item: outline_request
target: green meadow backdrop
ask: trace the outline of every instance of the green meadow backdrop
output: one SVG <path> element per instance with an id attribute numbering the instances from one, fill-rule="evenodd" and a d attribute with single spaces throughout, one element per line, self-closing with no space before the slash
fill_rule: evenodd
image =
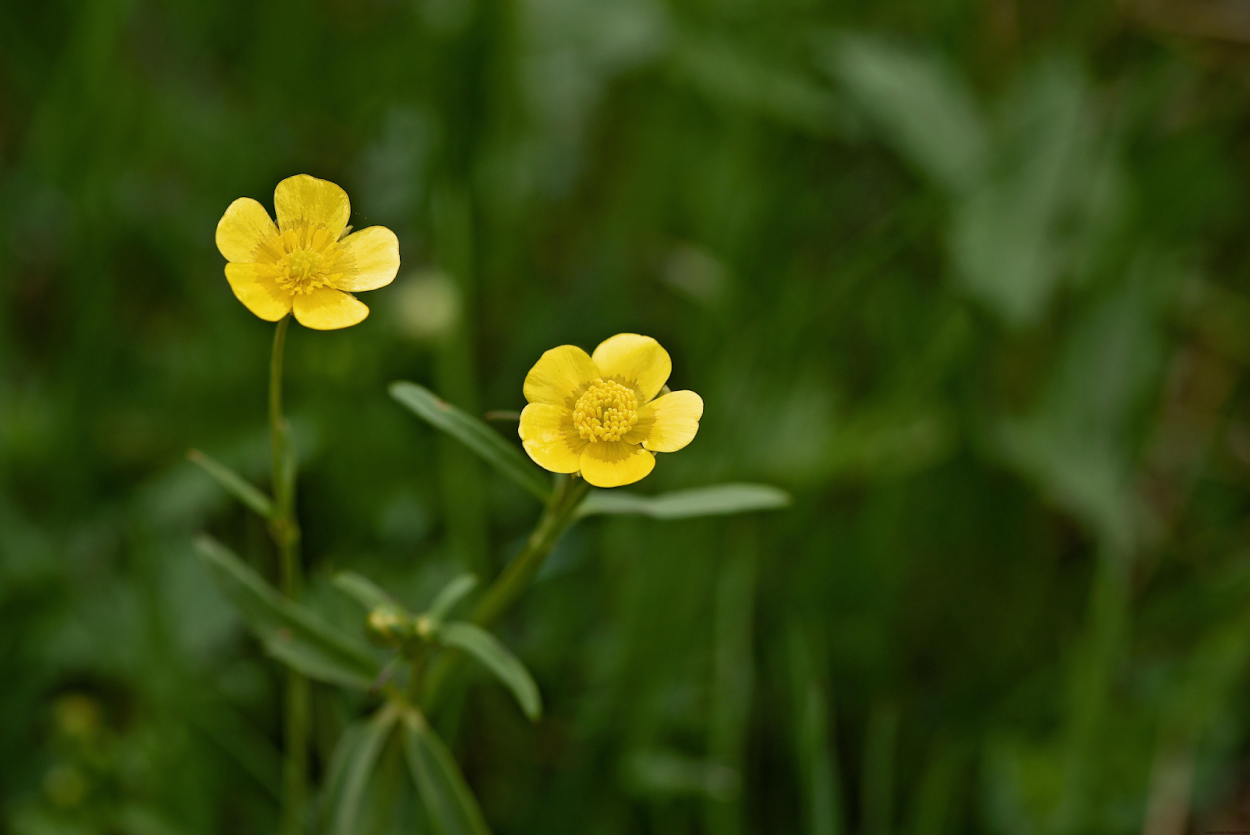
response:
<path id="1" fill-rule="evenodd" d="M 725 481 L 772 482 L 794 495 L 788 510 L 672 523 L 628 516 L 585 520 L 570 533 L 499 634 L 535 674 L 547 713 L 531 725 L 504 689 L 483 676 L 441 726 L 496 833 L 1179 834 L 1250 827 L 1250 37 L 1243 8 L 1221 0 L 885 0 L 872 4 L 807 0 L 54 0 L 0 7 L 0 832 L 16 835 L 272 833 L 278 821 L 281 674 L 229 608 L 190 543 L 206 529 L 272 578 L 277 562 L 264 527 L 184 458 L 194 446 L 267 483 L 266 371 L 272 330 L 232 298 L 213 239 L 217 219 L 237 196 L 270 201 L 279 179 L 305 172 L 346 187 L 357 228 L 380 223 L 399 234 L 403 264 L 395 284 L 367 295 L 371 318 L 341 333 L 291 329 L 286 402 L 302 463 L 299 494 L 310 604 L 353 630 L 361 614 L 327 582 L 334 570 L 362 571 L 418 607 L 461 570 L 492 578 L 518 549 L 541 508 L 387 396 L 391 380 L 415 380 L 471 413 L 522 408 L 523 376 L 544 350 L 632 331 L 656 337 L 674 357 L 673 387 L 699 391 L 707 406 L 697 439 L 633 489 L 642 494 Z M 321 775 L 342 729 L 376 703 L 315 687 L 312 771 Z M 375 820 L 374 833 L 418 831 L 401 820 Z"/>

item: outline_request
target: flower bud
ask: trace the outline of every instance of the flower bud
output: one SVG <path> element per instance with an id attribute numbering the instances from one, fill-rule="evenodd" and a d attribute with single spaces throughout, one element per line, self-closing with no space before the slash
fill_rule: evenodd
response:
<path id="1" fill-rule="evenodd" d="M 370 641 L 379 646 L 388 647 L 398 646 L 411 635 L 412 625 L 406 615 L 389 606 L 379 606 L 369 613 L 366 623 L 366 631 Z"/>

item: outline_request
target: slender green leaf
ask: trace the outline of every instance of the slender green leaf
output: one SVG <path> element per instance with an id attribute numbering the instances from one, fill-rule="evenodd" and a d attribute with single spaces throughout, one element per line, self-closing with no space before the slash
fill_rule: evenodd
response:
<path id="1" fill-rule="evenodd" d="M 200 467 L 221 486 L 228 492 L 258 514 L 267 519 L 273 517 L 273 503 L 269 497 L 241 476 L 215 459 L 200 451 L 192 449 L 187 454 L 188 459 Z"/>
<path id="2" fill-rule="evenodd" d="M 311 611 L 284 597 L 221 543 L 208 536 L 200 536 L 196 541 L 197 550 L 207 563 L 221 586 L 270 654 L 311 678 L 361 690 L 368 690 L 379 675 L 379 664 L 367 649 L 322 620 Z"/>
<path id="3" fill-rule="evenodd" d="M 343 744 L 350 746 L 342 758 L 339 773 L 335 775 L 337 785 L 331 785 L 335 790 L 326 831 L 328 835 L 356 835 L 359 831 L 362 806 L 370 780 L 387 739 L 398 718 L 398 712 L 392 704 L 388 704 L 377 712 L 363 728 L 350 737 L 345 737 Z"/>
<path id="4" fill-rule="evenodd" d="M 317 833 L 329 831 L 330 820 L 336 815 L 348 768 L 348 763 L 352 761 L 369 722 L 364 720 L 357 720 L 344 727 L 341 733 L 327 764 L 317 803 Z"/>
<path id="5" fill-rule="evenodd" d="M 811 644 L 808 632 L 800 625 L 796 617 L 789 624 L 789 649 L 790 685 L 793 707 L 788 713 L 793 722 L 794 748 L 798 760 L 797 783 L 807 832 L 813 835 L 841 835 L 845 832 L 841 772 L 837 752 L 833 700 L 826 686 L 827 672 L 821 669 L 826 655 L 823 645 L 816 647 Z"/>
<path id="6" fill-rule="evenodd" d="M 679 491 L 652 496 L 642 496 L 626 492 L 601 490 L 593 492 L 582 504 L 577 514 L 581 517 L 599 514 L 639 514 L 666 520 L 742 513 L 787 507 L 791 500 L 789 494 L 779 488 L 758 484 L 725 484 L 709 487 Z"/>
<path id="7" fill-rule="evenodd" d="M 472 655 L 506 685 L 513 693 L 525 713 L 534 722 L 541 716 L 542 708 L 538 688 L 523 664 L 490 633 L 475 625 L 465 622 L 451 622 L 440 626 L 437 639 L 446 646 L 458 648 Z"/>
<path id="8" fill-rule="evenodd" d="M 368 611 L 384 606 L 394 608 L 403 611 L 403 607 L 394 600 L 394 598 L 371 581 L 359 574 L 346 570 L 335 575 L 332 582 L 340 590 L 352 598 Z"/>
<path id="9" fill-rule="evenodd" d="M 491 835 L 477 802 L 450 752 L 420 714 L 414 711 L 405 723 L 404 750 L 411 774 L 429 818 L 439 835 Z"/>
<path id="10" fill-rule="evenodd" d="M 393 397 L 436 428 L 453 436 L 515 483 L 545 502 L 550 497 L 550 485 L 542 470 L 530 461 L 520 449 L 482 421 L 445 402 L 423 387 L 412 382 L 394 382 L 388 389 Z"/>
<path id="11" fill-rule="evenodd" d="M 455 578 L 445 585 L 437 595 L 426 613 L 428 617 L 435 621 L 442 621 L 459 602 L 477 586 L 478 580 L 476 576 L 471 574 L 464 574 Z"/>

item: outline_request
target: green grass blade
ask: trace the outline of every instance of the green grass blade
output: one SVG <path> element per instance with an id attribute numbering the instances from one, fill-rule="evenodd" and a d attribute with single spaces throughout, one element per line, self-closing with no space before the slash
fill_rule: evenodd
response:
<path id="1" fill-rule="evenodd" d="M 726 515 L 776 509 L 788 506 L 791 501 L 789 494 L 781 489 L 767 485 L 742 483 L 718 485 L 710 487 L 671 492 L 654 496 L 645 496 L 614 490 L 599 490 L 592 493 L 583 503 L 578 512 L 579 517 L 601 514 L 637 514 L 663 520 L 681 519 L 715 515 Z"/>
<path id="2" fill-rule="evenodd" d="M 486 823 L 477 802 L 450 752 L 420 714 L 414 712 L 405 724 L 404 751 L 412 777 L 433 827 L 441 835 L 491 835 Z"/>
<path id="3" fill-rule="evenodd" d="M 262 517 L 268 519 L 272 518 L 274 510 L 272 501 L 268 496 L 241 476 L 215 459 L 198 450 L 193 449 L 187 452 L 187 458 L 202 469 L 229 493 Z"/>
<path id="4" fill-rule="evenodd" d="M 368 690 L 379 675 L 380 665 L 367 649 L 322 620 L 310 610 L 285 598 L 220 542 L 206 535 L 196 538 L 196 547 L 226 594 L 271 655 L 311 678 L 360 690 Z"/>
<path id="5" fill-rule="evenodd" d="M 528 718 L 533 722 L 541 717 L 542 710 L 540 694 L 534 680 L 521 662 L 489 632 L 475 625 L 465 622 L 452 622 L 443 625 L 438 631 L 438 640 L 444 645 L 461 649 L 474 657 L 511 690 Z"/>
<path id="6" fill-rule="evenodd" d="M 445 402 L 423 387 L 412 382 L 393 382 L 388 390 L 394 398 L 432 425 L 454 437 L 509 479 L 544 502 L 550 498 L 550 485 L 542 470 L 530 461 L 520 449 L 482 421 Z"/>
<path id="7" fill-rule="evenodd" d="M 841 770 L 835 742 L 836 718 L 832 700 L 825 682 L 828 674 L 818 667 L 827 654 L 822 643 L 813 648 L 808 635 L 796 619 L 792 619 L 788 629 L 790 681 L 794 746 L 798 762 L 799 787 L 806 830 L 811 835 L 841 835 L 845 834 Z"/>

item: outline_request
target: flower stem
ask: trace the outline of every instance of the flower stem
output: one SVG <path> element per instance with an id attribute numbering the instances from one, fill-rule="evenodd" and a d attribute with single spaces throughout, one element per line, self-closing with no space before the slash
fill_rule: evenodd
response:
<path id="1" fill-rule="evenodd" d="M 282 594 L 293 601 L 300 597 L 302 586 L 298 546 L 299 532 L 294 515 L 295 480 L 296 468 L 288 425 L 282 413 L 282 388 L 284 347 L 290 320 L 289 315 L 278 322 L 274 338 L 270 369 L 269 410 L 273 468 L 274 514 L 271 520 L 271 533 L 279 552 Z M 307 782 L 309 698 L 309 686 L 306 678 L 288 667 L 284 705 L 284 737 L 285 751 L 281 832 L 285 835 L 304 835 L 304 815 L 308 798 Z"/>
<path id="2" fill-rule="evenodd" d="M 508 611 L 530 585 L 558 540 L 576 519 L 576 510 L 589 492 L 589 487 L 582 478 L 561 476 L 553 495 L 524 548 L 495 581 L 473 610 L 470 619 L 476 625 L 489 629 Z M 440 654 L 430 667 L 425 685 L 425 709 L 430 714 L 436 710 L 451 680 L 463 662 L 463 654 L 457 650 L 446 650 Z"/>

